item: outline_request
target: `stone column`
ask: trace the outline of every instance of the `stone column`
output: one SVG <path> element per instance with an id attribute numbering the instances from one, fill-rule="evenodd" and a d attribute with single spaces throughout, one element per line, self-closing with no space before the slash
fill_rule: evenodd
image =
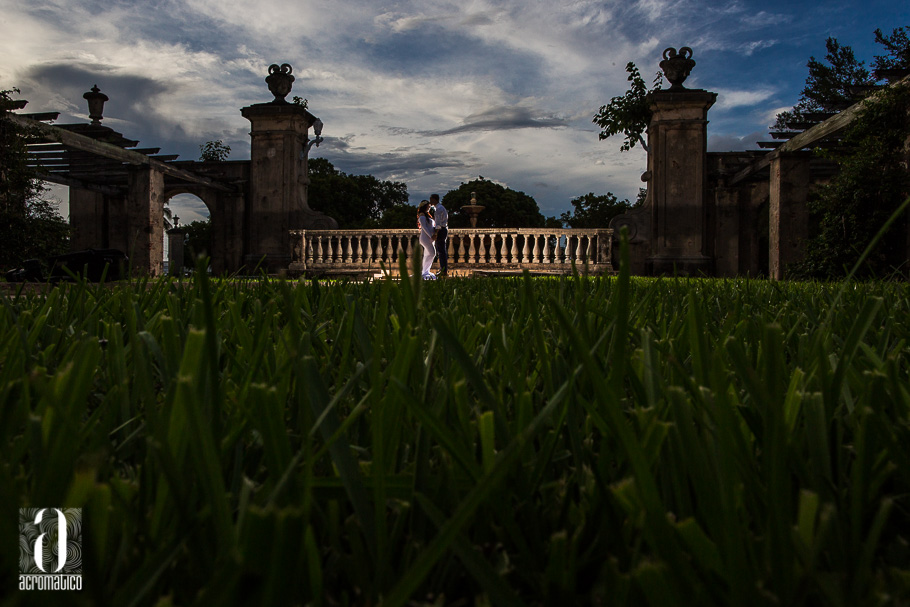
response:
<path id="1" fill-rule="evenodd" d="M 105 198 L 103 194 L 76 187 L 69 187 L 69 209 L 72 232 L 70 243 L 70 248 L 74 251 L 92 248 L 98 249 L 106 247 L 105 220 Z"/>
<path id="2" fill-rule="evenodd" d="M 740 188 L 716 187 L 715 192 L 714 267 L 715 275 L 719 277 L 733 277 L 740 274 L 740 241 L 741 231 Z"/>
<path id="3" fill-rule="evenodd" d="M 769 223 L 769 271 L 771 279 L 780 280 L 785 278 L 787 264 L 799 261 L 805 258 L 805 246 L 808 235 L 808 214 L 807 203 L 810 179 L 810 152 L 791 152 L 777 155 L 771 162 L 770 168 Z"/>
<path id="4" fill-rule="evenodd" d="M 129 257 L 133 274 L 148 274 L 154 276 L 162 274 L 163 258 L 163 236 L 164 174 L 147 167 L 140 167 L 132 170 L 129 176 L 129 189 L 126 202 L 127 228 L 127 248 L 126 253 Z"/>
<path id="5" fill-rule="evenodd" d="M 717 94 L 702 90 L 680 88 L 656 91 L 649 95 L 652 117 L 649 127 L 649 170 L 651 174 L 651 255 L 647 261 L 653 274 L 685 274 L 712 273 L 712 259 L 706 255 L 706 214 L 705 201 L 706 179 L 706 137 L 707 111 L 715 102 Z"/>
<path id="6" fill-rule="evenodd" d="M 303 228 L 304 217 L 307 211 L 307 160 L 304 150 L 308 139 L 307 130 L 317 119 L 300 105 L 271 102 L 246 107 L 241 110 L 243 116 L 251 121 L 251 167 L 249 187 L 249 206 L 247 210 L 248 240 L 244 262 L 249 272 L 264 259 L 265 267 L 269 272 L 287 268 L 291 261 L 289 230 Z"/>
<path id="7" fill-rule="evenodd" d="M 184 264 L 185 230 L 179 227 L 175 227 L 167 231 L 169 247 L 168 254 L 168 273 L 173 276 L 183 276 Z"/>

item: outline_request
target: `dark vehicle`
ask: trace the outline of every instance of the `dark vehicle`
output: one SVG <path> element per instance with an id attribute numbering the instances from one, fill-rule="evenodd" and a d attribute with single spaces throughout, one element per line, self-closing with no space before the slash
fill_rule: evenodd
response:
<path id="1" fill-rule="evenodd" d="M 58 256 L 53 260 L 49 277 L 49 281 L 64 280 L 72 280 L 72 275 L 80 276 L 84 275 L 85 279 L 92 282 L 100 282 L 103 274 L 106 281 L 119 280 L 128 276 L 128 258 L 122 251 L 115 249 L 88 249 Z M 107 270 L 105 275 L 105 266 Z"/>

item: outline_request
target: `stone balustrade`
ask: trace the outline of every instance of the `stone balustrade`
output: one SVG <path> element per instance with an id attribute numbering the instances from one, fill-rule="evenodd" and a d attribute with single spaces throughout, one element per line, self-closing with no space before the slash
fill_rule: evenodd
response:
<path id="1" fill-rule="evenodd" d="M 573 265 L 582 273 L 613 273 L 611 261 L 612 229 L 482 228 L 450 229 L 448 247 L 450 274 L 469 275 L 479 272 L 514 272 L 526 269 L 533 272 L 571 273 Z M 417 230 L 397 229 L 377 230 L 292 230 L 293 259 L 289 269 L 294 274 L 366 274 L 386 271 L 397 275 L 399 254 L 403 253 L 409 258 L 420 247 Z"/>

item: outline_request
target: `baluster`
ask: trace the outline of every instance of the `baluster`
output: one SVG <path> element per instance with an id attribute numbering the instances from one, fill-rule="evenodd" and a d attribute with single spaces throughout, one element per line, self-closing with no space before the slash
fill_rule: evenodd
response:
<path id="1" fill-rule="evenodd" d="M 586 258 L 590 264 L 595 263 L 594 254 L 594 238 L 591 234 L 587 236 L 587 241 Z"/>
<path id="2" fill-rule="evenodd" d="M 509 261 L 511 263 L 517 263 L 519 262 L 518 237 L 518 233 L 513 233 L 511 236 L 511 249 Z"/>
<path id="3" fill-rule="evenodd" d="M 583 245 L 583 236 L 579 235 L 577 238 L 577 246 L 575 254 L 576 263 L 581 263 L 585 261 Z"/>
<path id="4" fill-rule="evenodd" d="M 565 246 L 561 246 L 563 236 L 558 233 L 555 235 L 556 241 L 554 256 L 554 263 L 563 264 L 566 262 L 567 252 L 569 245 L 569 238 L 567 234 L 566 237 Z"/>
<path id="5" fill-rule="evenodd" d="M 458 235 L 454 237 L 453 248 L 453 252 L 455 252 L 455 257 L 454 261 L 457 263 L 465 263 L 465 248 L 464 243 L 465 237 L 462 235 Z"/>
<path id="6" fill-rule="evenodd" d="M 387 263 L 391 264 L 392 253 L 391 248 L 391 236 L 387 234 L 380 236 L 380 247 L 383 252 L 382 255 L 382 259 Z"/>
<path id="7" fill-rule="evenodd" d="M 316 248 L 315 253 L 315 263 L 323 263 L 322 237 L 318 235 L 314 236 Z"/>
<path id="8" fill-rule="evenodd" d="M 475 238 L 476 234 L 473 233 L 468 236 L 469 240 L 468 263 L 476 263 L 476 257 Z"/>
<path id="9" fill-rule="evenodd" d="M 313 264 L 313 257 L 312 236 L 307 235 L 303 238 L 305 238 L 305 261 L 307 265 Z"/>
<path id="10" fill-rule="evenodd" d="M 486 254 L 487 252 L 485 240 L 485 234 L 478 234 L 478 263 L 487 263 Z"/>
<path id="11" fill-rule="evenodd" d="M 540 252 L 538 234 L 529 235 L 529 237 L 533 239 L 533 248 L 531 256 L 531 263 L 540 263 Z"/>
<path id="12" fill-rule="evenodd" d="M 522 258 L 521 262 L 525 264 L 531 262 L 530 255 L 531 253 L 530 236 L 524 233 L 523 238 L 523 247 Z"/>
<path id="13" fill-rule="evenodd" d="M 507 234 L 504 233 L 500 235 L 501 240 L 499 254 L 499 263 L 504 264 L 508 263 L 508 254 L 506 238 L 507 238 Z"/>
<path id="14" fill-rule="evenodd" d="M 372 243 L 373 237 L 368 234 L 365 238 L 365 253 L 363 258 L 363 262 L 368 265 L 373 265 L 373 260 L 372 258 L 373 254 Z"/>
<path id="15" fill-rule="evenodd" d="M 550 248 L 549 235 L 545 233 L 543 236 L 544 245 L 543 254 L 543 263 L 547 264 L 551 263 L 550 252 L 551 254 Z"/>

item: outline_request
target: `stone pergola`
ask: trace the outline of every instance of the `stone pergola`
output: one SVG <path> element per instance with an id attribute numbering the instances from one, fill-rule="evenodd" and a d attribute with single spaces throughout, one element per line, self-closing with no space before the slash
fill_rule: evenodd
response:
<path id="1" fill-rule="evenodd" d="M 177 155 L 159 155 L 159 148 L 137 148 L 138 143 L 101 124 L 106 97 L 96 86 L 85 94 L 92 123 L 52 125 L 60 113 L 10 113 L 5 117 L 34 134 L 28 146 L 30 162 L 41 180 L 69 186 L 72 249 L 120 249 L 129 256 L 133 274 L 159 275 L 163 270 L 164 204 L 176 194 L 190 193 L 199 197 L 209 209 L 213 228 L 212 267 L 216 273 L 287 270 L 291 259 L 290 231 L 304 229 L 330 229 L 338 226 L 332 218 L 311 210 L 307 203 L 307 167 L 309 147 L 320 142 L 321 121 L 304 107 L 285 101 L 294 79 L 290 64 L 271 66 L 266 81 L 275 99 L 240 109 L 251 125 L 251 161 L 177 161 Z M 309 139 L 309 129 L 314 128 L 315 139 Z M 18 110 L 28 102 L 19 101 Z"/>
<path id="2" fill-rule="evenodd" d="M 645 205 L 613 219 L 609 226 L 615 230 L 625 227 L 629 233 L 633 273 L 643 275 L 680 274 L 724 277 L 765 275 L 778 280 L 785 278 L 787 265 L 802 260 L 809 231 L 808 200 L 811 190 L 828 180 L 838 170 L 835 163 L 812 154 L 811 147 L 836 144 L 839 135 L 866 103 L 861 101 L 835 115 L 818 117 L 815 124 L 801 125 L 803 132 L 771 133 L 782 140 L 767 144 L 774 151 L 707 153 L 707 112 L 716 100 L 716 93 L 685 88 L 682 83 L 695 64 L 690 48 L 667 49 L 660 65 L 672 86 L 648 94 L 652 116 L 648 131 L 649 142 L 648 169 L 641 178 L 649 184 Z M 905 75 L 897 84 L 906 85 L 909 77 Z"/>

